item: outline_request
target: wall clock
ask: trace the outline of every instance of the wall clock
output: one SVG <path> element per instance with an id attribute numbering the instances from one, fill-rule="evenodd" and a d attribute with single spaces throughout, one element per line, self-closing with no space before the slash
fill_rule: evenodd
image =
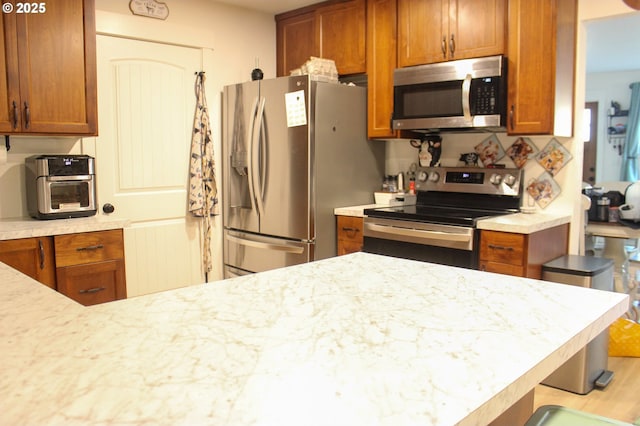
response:
<path id="1" fill-rule="evenodd" d="M 160 2 L 156 0 L 130 0 L 129 6 L 132 13 L 136 15 L 144 16 L 159 19 L 165 19 L 169 16 L 169 11 L 168 6 L 164 3 Z"/>

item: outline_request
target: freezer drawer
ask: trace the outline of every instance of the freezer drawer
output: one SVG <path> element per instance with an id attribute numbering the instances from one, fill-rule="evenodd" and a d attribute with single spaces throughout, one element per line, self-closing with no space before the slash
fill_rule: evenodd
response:
<path id="1" fill-rule="evenodd" d="M 310 243 L 288 240 L 232 230 L 224 230 L 224 262 L 226 266 L 253 272 L 260 272 L 287 266 L 306 263 L 313 258 L 314 245 Z"/>

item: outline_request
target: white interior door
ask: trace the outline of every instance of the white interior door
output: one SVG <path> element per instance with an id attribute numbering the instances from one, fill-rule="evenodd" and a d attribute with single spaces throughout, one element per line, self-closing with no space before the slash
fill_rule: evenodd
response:
<path id="1" fill-rule="evenodd" d="M 116 208 L 111 215 L 131 220 L 131 226 L 125 230 L 125 247 L 128 297 L 135 296 L 203 282 L 204 278 L 201 267 L 199 222 L 187 215 L 187 193 L 190 141 L 195 103 L 194 85 L 196 72 L 201 69 L 201 51 L 197 49 L 98 35 L 97 40 L 99 119 L 99 134 L 95 147 L 98 200 L 101 208 L 107 202 Z"/>

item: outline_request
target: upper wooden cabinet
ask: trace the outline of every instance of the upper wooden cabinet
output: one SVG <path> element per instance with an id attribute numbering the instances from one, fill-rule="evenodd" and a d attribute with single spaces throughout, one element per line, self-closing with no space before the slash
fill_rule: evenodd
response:
<path id="1" fill-rule="evenodd" d="M 573 102 L 574 94 L 576 18 L 577 4 L 576 0 L 547 0 L 541 1 L 519 0 L 509 0 L 509 34 L 507 71 L 508 75 L 508 97 L 509 115 L 507 125 L 509 134 L 551 134 L 570 137 L 573 133 Z"/>
<path id="2" fill-rule="evenodd" d="M 367 55 L 366 61 L 367 67 L 368 86 L 367 107 L 368 113 L 367 122 L 369 138 L 398 138 L 398 132 L 392 130 L 391 123 L 393 108 L 393 73 L 397 63 L 396 58 L 397 47 L 396 38 L 396 19 L 397 13 L 396 0 L 367 0 L 367 45 L 366 49 Z"/>
<path id="3" fill-rule="evenodd" d="M 43 9 L 38 9 L 38 13 L 4 13 L 0 21 L 1 44 L 0 65 L 0 100 L 0 132 L 4 134 L 47 134 L 70 135 L 97 135 L 97 107 L 95 37 L 95 6 L 93 0 L 57 0 L 39 4 Z"/>
<path id="4" fill-rule="evenodd" d="M 397 0 L 398 14 L 398 66 L 402 67 L 453 60 L 502 54 L 505 52 L 507 23 L 506 16 L 506 0 Z"/>
<path id="5" fill-rule="evenodd" d="M 276 16 L 277 68 L 277 76 L 288 75 L 293 70 L 301 66 L 312 56 L 334 60 L 339 74 L 344 75 L 362 73 L 366 72 L 365 46 L 365 0 L 356 0 L 338 1 L 334 0 L 303 8 Z"/>

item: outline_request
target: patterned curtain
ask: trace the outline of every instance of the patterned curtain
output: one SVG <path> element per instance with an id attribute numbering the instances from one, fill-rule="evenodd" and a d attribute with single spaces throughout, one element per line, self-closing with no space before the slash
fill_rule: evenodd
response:
<path id="1" fill-rule="evenodd" d="M 208 280 L 208 273 L 212 270 L 211 247 L 212 228 L 211 230 L 211 216 L 218 214 L 217 183 L 216 185 L 213 143 L 204 86 L 204 72 L 198 72 L 195 84 L 196 106 L 191 144 L 190 167 L 189 202 L 188 209 L 194 216 L 203 218 L 202 234 L 203 244 L 203 267 L 205 275 L 205 280 Z"/>
<path id="2" fill-rule="evenodd" d="M 622 167 L 621 180 L 624 181 L 634 182 L 640 180 L 640 176 L 638 163 L 640 154 L 640 82 L 635 82 L 630 85 L 632 91 L 630 108 L 627 123 L 627 129 L 624 150 L 624 157 Z"/>

